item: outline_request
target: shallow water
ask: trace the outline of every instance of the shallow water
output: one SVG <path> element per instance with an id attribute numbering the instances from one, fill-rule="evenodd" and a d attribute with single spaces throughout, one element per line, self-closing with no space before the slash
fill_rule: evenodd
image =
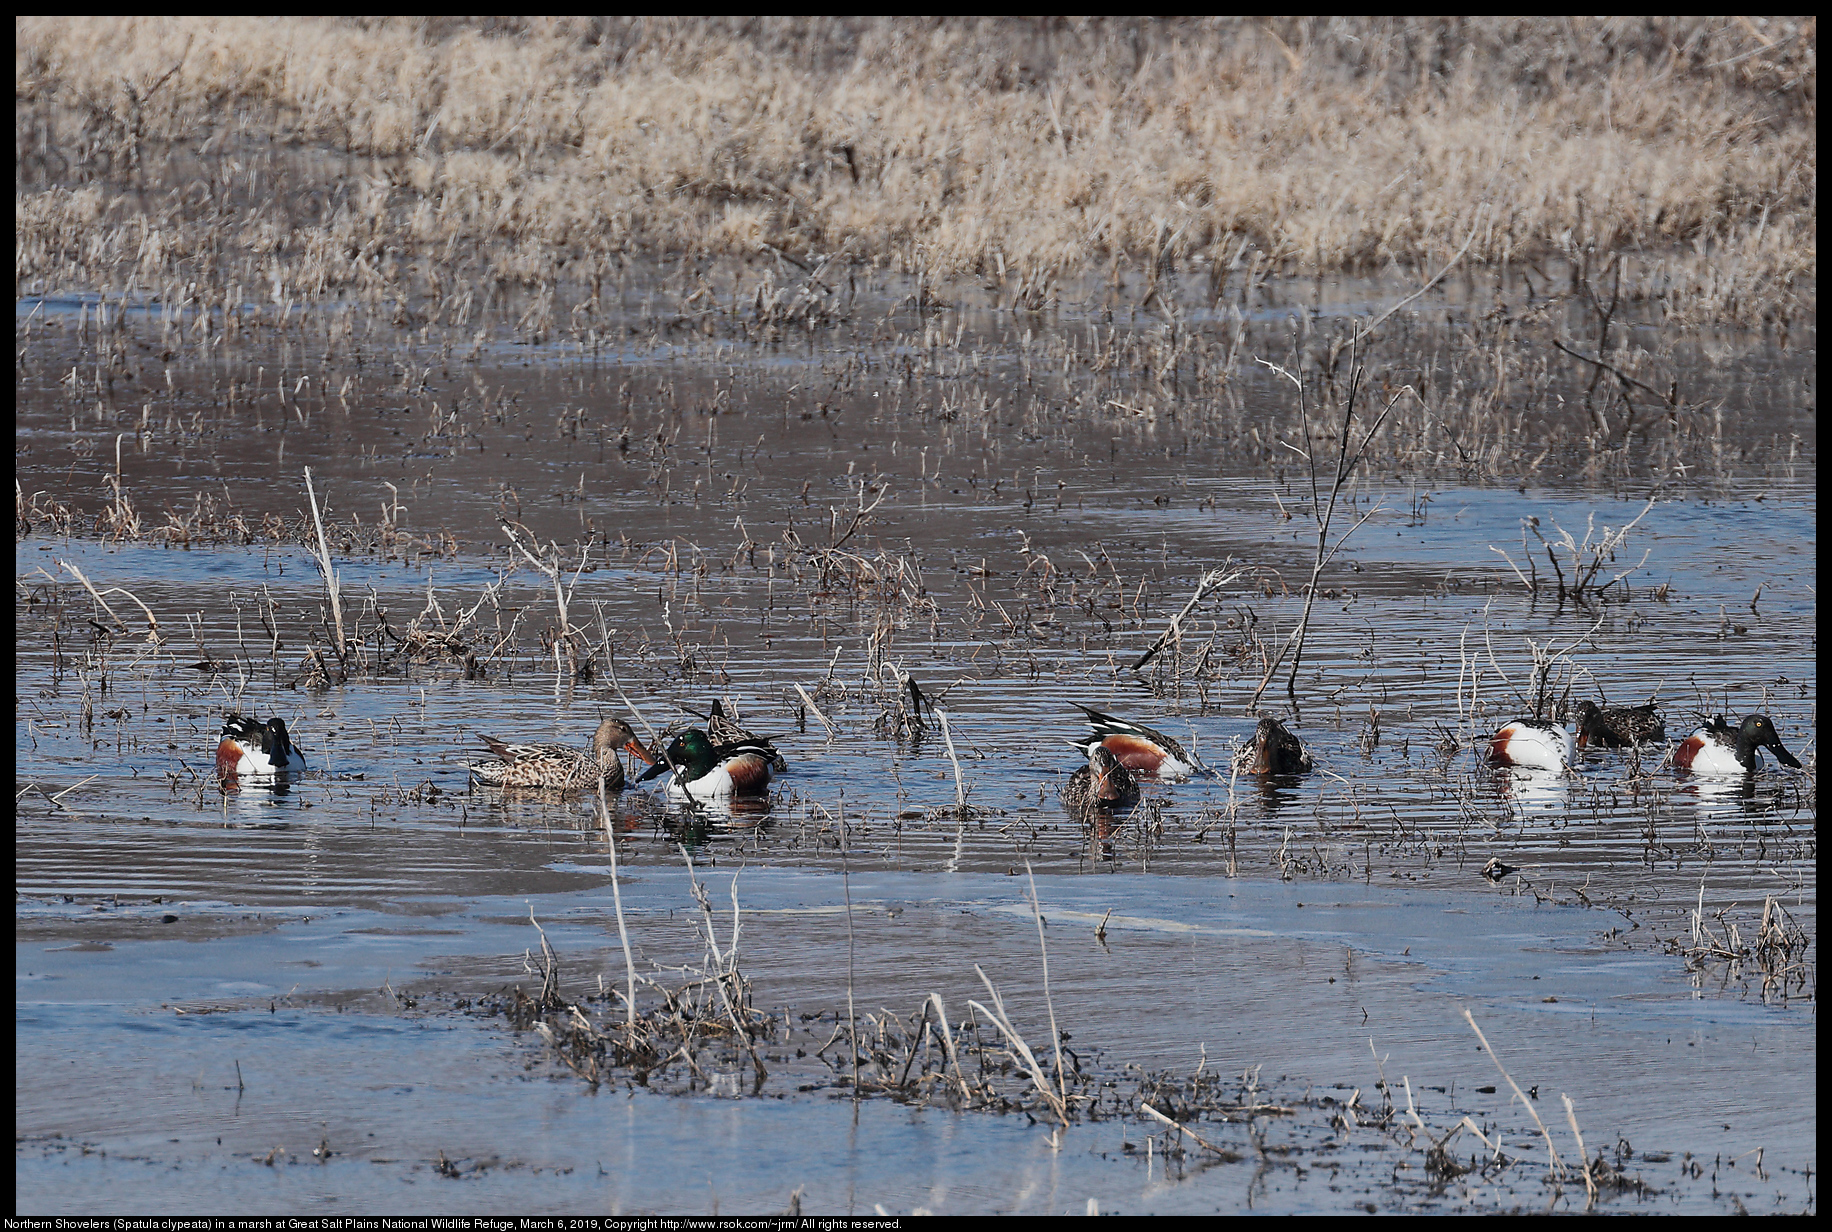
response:
<path id="1" fill-rule="evenodd" d="M 1391 1163 L 1349 1140 L 1322 1144 L 1273 1121 L 1267 1141 L 1300 1147 L 1296 1171 L 1244 1162 L 1156 1176 L 1120 1143 L 1142 1146 L 1144 1132 L 1109 1122 L 1072 1128 L 1055 1151 L 1018 1118 L 913 1110 L 867 1099 L 855 1117 L 832 1072 L 813 1063 L 796 1098 L 675 1098 L 609 1089 L 595 1095 L 540 1054 L 438 1006 L 519 976 L 530 897 L 420 898 L 410 912 L 341 908 L 250 917 L 228 904 L 187 904 L 169 926 L 145 910 L 109 913 L 143 939 L 85 951 L 42 944 L 61 930 L 46 906 L 21 928 L 18 1052 L 21 1107 L 60 1107 L 35 1118 L 18 1152 L 20 1205 L 29 1209 L 90 1184 L 80 1209 L 199 1207 L 221 1199 L 262 1209 L 361 1210 L 404 1200 L 402 1186 L 449 1184 L 430 1164 L 444 1158 L 464 1172 L 462 1197 L 480 1209 L 781 1210 L 798 1187 L 806 1210 L 1079 1211 L 1092 1199 L 1103 1211 L 1319 1210 L 1389 1202 Z M 1550 1107 L 1567 1091 L 1593 1144 L 1639 1143 L 1636 1170 L 1661 1192 L 1626 1209 L 1716 1210 L 1710 1191 L 1682 1172 L 1686 1156 L 1713 1161 L 1767 1146 L 1764 1200 L 1799 1204 L 1812 1149 L 1800 1140 L 1789 1093 L 1814 1079 L 1811 1017 L 1690 994 L 1668 965 L 1625 949 L 1582 943 L 1586 912 L 1494 897 L 1448 903 L 1435 891 L 1133 875 L 1039 878 L 1057 1017 L 1074 1048 L 1114 1050 L 1145 1065 L 1233 1072 L 1257 1065 L 1272 1092 L 1330 1082 L 1371 1092 L 1381 1073 L 1409 1083 L 1419 1112 L 1439 1135 L 1467 1113 L 1523 1156 L 1539 1144 L 1458 1013 L 1470 1008 L 1516 1076 Z M 828 874 L 763 867 L 738 875 L 747 961 L 759 1006 L 845 1004 L 844 893 L 853 899 L 855 985 L 872 991 L 862 1010 L 911 1005 L 932 990 L 961 1013 L 983 966 L 1024 1028 L 1046 1032 L 1026 883 L 997 875 Z M 571 982 L 621 979 L 614 918 L 599 887 L 532 897 Z M 696 946 L 684 873 L 656 867 L 625 878 L 624 910 L 642 958 L 665 963 Z M 106 1107 L 56 1099 L 75 1039 L 101 1050 L 118 1079 Z M 1420 1207 L 1544 1203 L 1531 1182 L 1479 1196 L 1407 1193 Z M 1253 1154 L 1240 1128 L 1204 1123 L 1209 1140 Z M 152 985 L 168 999 L 156 1005 L 127 991 Z M 729 879 L 705 875 L 722 907 Z"/>
<path id="2" fill-rule="evenodd" d="M 1238 425 L 1035 401 L 1018 414 L 1023 349 L 987 347 L 950 386 L 893 380 L 896 355 L 862 345 L 806 355 L 723 346 L 632 351 L 627 362 L 448 367 L 409 393 L 280 405 L 271 388 L 286 356 L 181 371 L 170 411 L 75 411 L 20 379 L 21 484 L 67 498 L 121 466 L 122 487 L 150 526 L 206 497 L 248 516 L 298 517 L 307 464 L 334 525 L 387 508 L 398 533 L 377 552 L 337 554 L 347 609 L 365 639 L 438 603 L 435 629 L 475 607 L 480 676 L 447 659 L 316 684 L 301 660 L 327 637 L 322 584 L 297 546 L 108 544 L 29 533 L 17 543 L 18 1207 L 51 1211 L 124 1197 L 120 1208 L 389 1210 L 456 1183 L 477 1209 L 781 1210 L 799 1185 L 806 1210 L 1143 1210 L 1541 1207 L 1539 1186 L 1445 1195 L 1394 1181 L 1394 1154 L 1302 1140 L 1307 1175 L 1245 1163 L 1184 1172 L 1118 1150 L 1119 1126 L 1076 1127 L 1057 1151 L 1023 1118 L 851 1103 L 784 1084 L 757 1100 L 589 1092 L 528 1038 L 451 1009 L 450 996 L 524 983 L 531 907 L 566 962 L 571 993 L 619 978 L 604 839 L 584 803 L 466 789 L 476 733 L 583 744 L 599 714 L 625 710 L 606 672 L 583 684 L 555 671 L 553 590 L 504 545 L 499 511 L 563 545 L 594 537 L 571 614 L 614 653 L 618 685 L 656 726 L 723 694 L 791 760 L 766 808 L 695 819 L 638 789 L 616 801 L 633 935 L 648 960 L 696 958 L 679 844 L 719 883 L 737 867 L 758 1004 L 831 1015 L 845 1001 L 838 905 L 854 897 L 856 995 L 907 1012 L 930 990 L 963 1005 L 980 962 L 1046 1040 L 1023 869 L 1037 872 L 1062 1028 L 1115 1065 L 1263 1069 L 1268 1087 L 1374 1089 L 1370 1036 L 1438 1134 L 1467 1112 L 1531 1158 L 1537 1131 L 1501 1085 L 1457 1012 L 1468 1006 L 1523 1085 L 1572 1095 L 1591 1153 L 1624 1137 L 1646 1153 L 1655 1209 L 1727 1209 L 1682 1158 L 1767 1160 L 1761 1207 L 1812 1208 L 1815 963 L 1768 982 L 1731 963 L 1686 963 L 1699 927 L 1751 937 L 1771 896 L 1816 940 L 1815 789 L 1797 772 L 1718 783 L 1595 752 L 1568 777 L 1518 777 L 1484 768 L 1469 745 L 1517 709 L 1533 643 L 1571 649 L 1573 697 L 1662 698 L 1675 740 L 1698 714 L 1768 712 L 1794 754 L 1816 769 L 1815 477 L 1810 363 L 1751 346 L 1713 367 L 1759 457 L 1720 450 L 1679 475 L 1600 474 L 1557 456 L 1524 489 L 1475 486 L 1441 470 L 1378 473 L 1347 492 L 1337 526 L 1370 515 L 1323 577 L 1294 707 L 1278 681 L 1266 694 L 1319 760 L 1306 779 L 1158 784 L 1108 835 L 1090 835 L 1060 807 L 1080 702 L 1152 724 L 1225 768 L 1262 660 L 1298 617 L 1314 539 L 1307 476 L 1241 443 L 1281 395 L 1270 379 L 1246 378 Z M 1657 495 L 1605 574 L 1635 566 L 1626 599 L 1592 611 L 1524 593 L 1523 527 L 1625 526 Z M 227 709 L 286 717 L 311 771 L 283 788 L 218 792 L 206 764 Z M 895 696 L 894 663 L 945 706 L 973 818 L 955 816 L 956 777 L 940 732 L 894 741 L 873 728 Z M 1192 615 L 1174 671 L 1127 672 L 1208 570 L 1232 555 L 1256 570 Z M 152 608 L 168 641 L 149 647 L 137 605 L 109 595 L 129 634 L 109 635 L 69 567 Z M 725 1150 L 716 1169 L 654 1167 L 719 1138 L 784 1143 L 780 1157 Z M 976 391 L 1004 391 L 1008 410 L 977 410 Z M 1495 885 L 1480 874 L 1492 857 L 1519 870 Z"/>

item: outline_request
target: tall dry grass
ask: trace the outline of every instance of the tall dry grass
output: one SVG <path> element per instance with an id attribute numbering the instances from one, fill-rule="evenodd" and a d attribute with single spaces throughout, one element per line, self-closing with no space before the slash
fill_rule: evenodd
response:
<path id="1" fill-rule="evenodd" d="M 1129 268 L 1207 267 L 1217 296 L 1233 270 L 1323 271 L 1429 267 L 1466 242 L 1476 263 L 1627 260 L 1628 290 L 1691 320 L 1747 320 L 1811 310 L 1816 195 L 1816 20 L 1742 18 L 1209 20 L 603 19 L 398 20 L 393 18 L 16 18 L 17 278 L 19 284 L 270 286 L 277 298 L 338 288 L 441 293 L 453 278 L 491 278 L 535 286 L 595 277 L 631 255 L 830 255 L 944 279 L 968 275 L 1014 281 L 1045 297 L 1053 280 Z"/>

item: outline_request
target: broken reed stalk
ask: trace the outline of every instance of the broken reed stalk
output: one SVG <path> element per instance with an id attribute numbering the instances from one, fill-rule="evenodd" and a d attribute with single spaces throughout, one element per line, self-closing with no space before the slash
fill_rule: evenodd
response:
<path id="1" fill-rule="evenodd" d="M 542 987 L 538 1005 L 542 1011 L 559 1007 L 557 957 L 552 949 L 544 930 L 539 924 L 535 914 L 533 904 L 528 903 L 530 921 L 536 928 L 542 944 L 543 956 Z M 394 1000 L 399 1004 L 399 997 L 395 995 Z M 389 995 L 394 996 L 391 989 Z"/>
<path id="2" fill-rule="evenodd" d="M 971 1098 L 970 1088 L 961 1069 L 957 1051 L 953 1042 L 942 999 L 938 993 L 930 993 L 929 997 L 939 1026 L 946 1056 L 953 1066 L 964 1101 Z"/>
<path id="3" fill-rule="evenodd" d="M 1184 1125 L 1163 1114 L 1149 1104 L 1140 1102 L 1141 1110 L 1166 1126 L 1189 1138 L 1210 1152 L 1219 1155 L 1227 1156 L 1231 1154 L 1209 1142 Z"/>
<path id="4" fill-rule="evenodd" d="M 991 1008 L 976 1001 L 969 1000 L 969 1006 L 986 1014 L 1026 1066 L 1035 1087 L 1064 1125 L 1069 1123 L 1065 1100 L 1058 1096 L 1044 1077 L 1041 1068 L 1029 1047 L 1007 1016 L 1000 994 L 979 965 L 974 966 L 993 1003 Z"/>
<path id="5" fill-rule="evenodd" d="M 950 728 L 946 711 L 931 702 L 931 711 L 940 719 L 947 751 L 954 771 L 957 793 L 957 817 L 964 817 L 966 809 L 964 786 L 956 752 L 952 742 Z"/>
<path id="6" fill-rule="evenodd" d="M 852 1066 L 852 1093 L 855 1105 L 859 1098 L 859 1051 L 856 1027 L 856 1015 L 854 997 L 854 970 L 855 950 L 852 907 L 850 898 L 848 853 L 846 841 L 846 825 L 844 813 L 844 791 L 840 791 L 838 822 L 844 899 L 846 911 L 848 962 L 848 1019 Z"/>
<path id="7" fill-rule="evenodd" d="M 838 735 L 837 730 L 831 722 L 826 718 L 805 688 L 797 682 L 794 687 L 811 713 L 821 722 L 828 732 L 830 739 Z"/>
<path id="8" fill-rule="evenodd" d="M 560 635 L 555 650 L 557 673 L 560 654 L 560 642 L 565 643 L 568 655 L 572 654 L 572 641 L 575 631 L 569 617 L 570 598 L 589 559 L 590 541 L 586 541 L 581 550 L 581 558 L 570 587 L 563 585 L 563 576 L 557 562 L 557 546 L 555 562 L 551 564 L 536 557 L 521 541 L 512 525 L 506 519 L 498 522 L 511 542 L 538 572 L 549 579 L 555 590 L 557 611 L 560 624 Z"/>
<path id="9" fill-rule="evenodd" d="M 1066 1105 L 1066 1089 L 1063 1071 L 1061 1036 L 1057 1026 L 1050 986 L 1044 923 L 1034 881 L 1034 873 L 1027 858 L 1026 867 L 1034 914 L 1039 934 L 1042 977 L 1055 1055 L 1058 1098 Z"/>
<path id="10" fill-rule="evenodd" d="M 1565 1108 L 1569 1125 L 1579 1148 L 1582 1165 L 1582 1173 L 1587 1193 L 1586 1211 L 1594 1206 L 1597 1196 L 1597 1187 L 1592 1174 L 1592 1168 L 1577 1120 L 1573 1103 L 1568 1094 L 1561 1093 L 1561 1099 Z"/>
<path id="11" fill-rule="evenodd" d="M 1287 652 L 1293 652 L 1293 662 L 1287 682 L 1287 695 L 1295 699 L 1295 682 L 1299 670 L 1320 574 L 1350 536 L 1383 507 L 1378 501 L 1330 546 L 1327 538 L 1342 487 L 1365 456 L 1373 438 L 1409 386 L 1397 391 L 1367 428 L 1359 445 L 1351 449 L 1351 432 L 1356 401 L 1365 380 L 1365 366 L 1352 360 L 1350 380 L 1341 426 L 1336 434 L 1338 453 L 1327 506 L 1321 496 L 1302 377 L 1264 359 L 1257 361 L 1292 381 L 1298 387 L 1300 423 L 1306 439 L 1303 450 L 1282 441 L 1307 461 L 1313 496 L 1312 513 L 1317 525 L 1316 545 L 1311 576 L 1300 621 L 1269 668 L 1248 705 L 1249 713 L 1255 708 L 1261 695 L 1283 662 Z"/>
<path id="12" fill-rule="evenodd" d="M 1483 1033 L 1474 1021 L 1473 1014 L 1466 1008 L 1463 1015 L 1477 1037 L 1483 1049 L 1489 1054 L 1504 1078 L 1509 1084 L 1516 1098 L 1527 1110 L 1544 1138 L 1549 1153 L 1549 1169 L 1556 1178 L 1562 1179 L 1568 1171 L 1557 1151 L 1551 1135 L 1526 1095 L 1508 1073 Z"/>
<path id="13" fill-rule="evenodd" d="M 597 796 L 600 816 L 606 836 L 611 862 L 611 875 L 614 906 L 626 967 L 626 1003 L 625 1046 L 630 1053 L 634 1054 L 636 1013 L 635 1004 L 635 977 L 632 954 L 622 905 L 619 878 L 618 854 L 613 821 L 609 811 L 602 773 L 597 780 Z"/>
<path id="14" fill-rule="evenodd" d="M 304 471 L 304 477 L 313 514 L 319 549 L 317 561 L 326 585 L 333 617 L 338 656 L 341 664 L 347 656 L 346 640 L 342 616 L 339 579 L 333 570 L 319 505 L 316 498 L 309 466 Z"/>
<path id="15" fill-rule="evenodd" d="M 114 513 L 117 531 L 126 524 L 127 520 L 123 492 L 122 465 L 122 443 L 127 433 L 118 433 L 115 446 L 116 466 L 112 481 L 115 508 Z"/>
<path id="16" fill-rule="evenodd" d="M 1196 590 L 1182 610 L 1173 617 L 1164 632 L 1151 647 L 1132 666 L 1130 670 L 1137 671 L 1143 667 L 1178 635 L 1182 619 L 1215 589 L 1240 577 L 1240 571 L 1224 574 L 1225 565 L 1221 568 L 1209 571 L 1201 579 Z"/>
<path id="17" fill-rule="evenodd" d="M 103 597 L 104 593 L 121 594 L 133 601 L 144 613 L 149 625 L 148 640 L 159 645 L 165 640 L 160 632 L 156 618 L 146 604 L 131 592 L 119 587 L 111 587 L 105 592 L 99 591 L 76 566 L 67 561 L 59 560 L 58 564 L 76 578 L 122 631 L 126 631 L 126 625 L 110 607 Z"/>
<path id="18" fill-rule="evenodd" d="M 768 1075 L 749 1031 L 741 1019 L 726 983 L 727 977 L 738 978 L 736 964 L 736 946 L 738 925 L 734 884 L 734 920 L 732 944 L 723 955 L 720 951 L 709 898 L 693 873 L 692 859 L 684 844 L 677 843 L 688 871 L 692 893 L 702 912 L 709 949 L 715 966 L 714 984 L 718 989 L 727 1017 L 751 1058 L 759 1089 Z"/>

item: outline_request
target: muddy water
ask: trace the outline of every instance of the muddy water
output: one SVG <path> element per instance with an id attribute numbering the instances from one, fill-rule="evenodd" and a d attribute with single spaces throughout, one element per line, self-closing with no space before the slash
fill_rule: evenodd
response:
<path id="1" fill-rule="evenodd" d="M 614 805 L 639 963 L 695 958 L 681 848 L 718 884 L 740 866 L 746 962 L 761 1004 L 830 1015 L 846 1001 L 844 899 L 854 900 L 854 993 L 905 1014 L 930 990 L 954 1007 L 980 995 L 977 962 L 1048 1039 L 1024 869 L 1037 873 L 1060 1027 L 1114 1066 L 1260 1068 L 1282 1090 L 1375 1088 L 1370 1036 L 1436 1136 L 1469 1114 L 1524 1158 L 1543 1148 L 1459 1014 L 1468 1007 L 1544 1116 L 1571 1094 L 1590 1150 L 1632 1142 L 1661 1209 L 1725 1209 L 1730 1164 L 1751 1209 L 1811 1207 L 1814 963 L 1769 981 L 1733 962 L 1687 961 L 1701 934 L 1753 938 L 1770 897 L 1816 939 L 1815 792 L 1798 773 L 1714 783 L 1598 752 L 1565 778 L 1517 778 L 1483 768 L 1469 745 L 1514 709 L 1533 643 L 1569 648 L 1574 696 L 1663 700 L 1675 738 L 1697 713 L 1771 713 L 1792 752 L 1816 766 L 1815 497 L 1810 376 L 1759 345 L 1717 359 L 1743 438 L 1658 478 L 1551 460 L 1525 488 L 1474 486 L 1425 464 L 1361 478 L 1337 516 L 1367 519 L 1324 575 L 1296 702 L 1268 691 L 1320 763 L 1304 780 L 1163 783 L 1109 833 L 1091 836 L 1060 807 L 1078 701 L 1150 723 L 1225 768 L 1262 660 L 1298 617 L 1314 539 L 1307 474 L 1241 445 L 1254 420 L 1280 415 L 1276 383 L 1243 375 L 1239 425 L 1021 398 L 1024 353 L 991 329 L 953 382 L 899 383 L 894 351 L 705 345 L 424 369 L 417 389 L 284 404 L 272 388 L 284 354 L 179 371 L 170 408 L 95 411 L 21 388 L 21 484 L 76 503 L 114 469 L 149 529 L 209 498 L 248 517 L 300 515 L 307 464 L 338 522 L 391 510 L 392 540 L 336 561 L 359 632 L 472 610 L 486 670 L 408 661 L 318 684 L 301 661 L 325 636 L 323 591 L 307 552 L 290 544 L 163 546 L 28 534 L 16 546 L 18 1059 L 20 1209 L 238 1208 L 376 1210 L 449 1201 L 494 1208 L 779 1210 L 801 1186 L 805 1210 L 1323 1209 L 1544 1204 L 1538 1180 L 1445 1196 L 1395 1182 L 1395 1157 L 1292 1126 L 1292 1145 L 1343 1184 L 1242 1164 L 1165 1175 L 1142 1126 L 1074 1129 L 1059 1146 L 1020 1120 L 834 1101 L 831 1073 L 793 1073 L 762 1101 L 587 1091 L 533 1041 L 451 1008 L 462 997 L 528 981 L 529 909 L 549 929 L 574 994 L 621 977 L 604 840 L 583 803 L 466 790 L 475 733 L 583 744 L 598 715 L 625 709 L 607 675 L 571 680 L 540 641 L 555 619 L 552 588 L 505 547 L 499 512 L 587 557 L 571 604 L 643 717 L 660 726 L 723 695 L 792 762 L 765 808 L 695 818 L 638 789 Z M 1522 527 L 1624 526 L 1657 496 L 1608 569 L 1629 574 L 1627 599 L 1589 611 L 1524 593 Z M 311 768 L 283 790 L 217 791 L 206 770 L 225 710 L 284 715 Z M 1231 556 L 1255 570 L 1191 616 L 1176 672 L 1127 672 L 1208 570 Z M 891 740 L 874 723 L 896 697 L 890 664 L 912 673 L 947 708 L 961 783 L 939 732 Z M 106 635 L 69 567 L 147 604 L 168 640 Z M 653 1166 L 707 1140 L 729 1142 L 714 1168 Z M 1518 870 L 1495 884 L 1480 874 L 1492 857 Z M 794 1141 L 764 1157 L 738 1144 Z"/>

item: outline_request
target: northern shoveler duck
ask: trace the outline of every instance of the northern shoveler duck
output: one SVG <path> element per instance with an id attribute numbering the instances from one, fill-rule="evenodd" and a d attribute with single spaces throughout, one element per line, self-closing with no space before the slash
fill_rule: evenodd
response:
<path id="1" fill-rule="evenodd" d="M 737 793 L 753 793 L 766 789 L 775 752 L 768 744 L 746 741 L 716 745 L 703 729 L 690 728 L 667 744 L 664 758 L 658 759 L 640 778 L 645 780 L 673 770 L 674 774 L 668 785 L 669 795 L 696 800 L 708 800 Z"/>
<path id="2" fill-rule="evenodd" d="M 1745 774 L 1760 770 L 1763 765 L 1760 749 L 1766 747 L 1772 750 L 1780 762 L 1788 767 L 1801 768 L 1801 763 L 1782 744 L 1770 717 L 1763 715 L 1751 715 L 1744 718 L 1738 727 L 1732 729 L 1721 714 L 1676 746 L 1672 758 L 1674 767 L 1700 774 Z"/>
<path id="3" fill-rule="evenodd" d="M 721 699 L 714 698 L 706 719 L 706 734 L 715 747 L 734 744 L 750 743 L 769 749 L 772 756 L 770 769 L 779 774 L 788 771 L 786 760 L 774 747 L 770 738 L 758 736 L 740 726 L 724 709 Z"/>
<path id="4" fill-rule="evenodd" d="M 620 754 L 625 748 L 646 763 L 654 760 L 626 723 L 616 718 L 605 718 L 595 732 L 591 753 L 558 743 L 507 744 L 485 735 L 478 735 L 498 760 L 473 763 L 469 765 L 471 779 L 482 786 L 571 790 L 595 790 L 600 778 L 607 790 L 616 791 L 624 786 L 625 776 Z"/>
<path id="5" fill-rule="evenodd" d="M 1313 769 L 1314 761 L 1299 739 L 1286 728 L 1279 719 L 1264 715 L 1259 721 L 1253 736 L 1234 757 L 1233 768 L 1236 773 L 1286 775 L 1307 773 Z"/>
<path id="6" fill-rule="evenodd" d="M 1645 743 L 1664 743 L 1666 736 L 1664 721 L 1653 702 L 1637 706 L 1601 707 L 1587 700 L 1576 706 L 1576 747 L 1580 749 L 1591 747 L 1620 748 Z"/>
<path id="7" fill-rule="evenodd" d="M 1498 765 L 1529 769 L 1563 770 L 1571 763 L 1575 749 L 1575 736 L 1572 730 L 1550 720 L 1525 718 L 1514 720 L 1503 727 L 1490 739 L 1489 760 Z"/>
<path id="8" fill-rule="evenodd" d="M 1092 757 L 1094 748 L 1103 747 L 1113 753 L 1125 768 L 1164 778 L 1186 778 L 1196 771 L 1195 760 L 1173 739 L 1148 727 L 1108 715 L 1077 703 L 1073 703 L 1086 714 L 1093 729 L 1093 736 L 1075 743 Z"/>
<path id="9" fill-rule="evenodd" d="M 1072 812 L 1081 813 L 1093 810 L 1124 807 L 1136 801 L 1140 792 L 1137 780 L 1116 755 L 1104 746 L 1095 744 L 1089 752 L 1089 763 L 1073 772 L 1062 790 L 1062 801 Z"/>
<path id="10" fill-rule="evenodd" d="M 285 721 L 275 716 L 264 723 L 257 719 L 232 713 L 226 716 L 220 735 L 215 764 L 218 776 L 267 776 L 304 770 L 305 759 L 291 744 Z"/>

